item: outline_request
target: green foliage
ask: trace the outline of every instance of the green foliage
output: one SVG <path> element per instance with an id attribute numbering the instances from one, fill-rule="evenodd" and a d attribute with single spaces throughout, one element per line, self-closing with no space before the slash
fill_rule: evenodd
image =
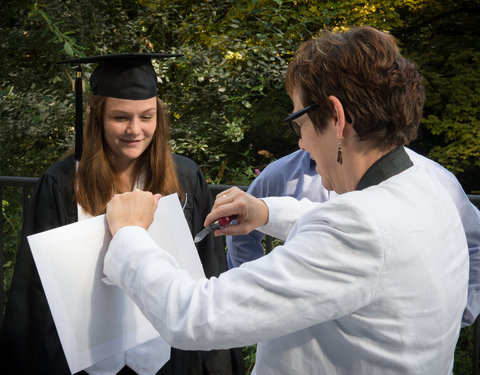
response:
<path id="1" fill-rule="evenodd" d="M 480 61 L 478 29 L 480 2 L 476 0 L 468 0 L 460 2 L 415 1 L 409 9 L 399 9 L 405 21 L 403 26 L 396 30 L 396 36 L 400 39 L 405 53 L 417 63 L 425 78 L 427 97 L 420 139 L 416 144 L 433 158 L 438 161 L 458 176 L 466 191 L 478 190 L 480 155 L 480 111 L 479 107 L 480 93 L 480 72 L 478 68 Z"/>
<path id="2" fill-rule="evenodd" d="M 40 7 L 38 3 L 35 3 L 32 7 L 32 9 L 29 14 L 29 18 L 30 17 L 40 16 L 46 22 L 49 32 L 53 34 L 53 38 L 48 41 L 52 43 L 63 45 L 63 50 L 67 56 L 71 57 L 76 56 L 83 52 L 83 48 L 77 44 L 75 38 L 69 36 L 74 32 L 72 31 L 61 32 L 61 28 L 63 21 L 60 21 L 54 24 L 49 17 Z"/>
<path id="3" fill-rule="evenodd" d="M 457 54 L 448 56 L 443 62 L 444 68 L 440 75 L 436 75 L 435 80 L 429 81 L 429 86 L 434 93 L 432 103 L 427 108 L 433 112 L 423 121 L 433 135 L 443 135 L 443 142 L 432 148 L 431 155 L 454 173 L 463 171 L 473 166 L 480 167 L 480 69 L 480 51 L 472 49 L 467 49 Z M 449 101 L 440 99 L 445 96 Z"/>
<path id="4" fill-rule="evenodd" d="M 6 69 L 1 75 L 3 92 L 13 86 L 16 95 L 25 100 L 24 95 L 28 90 L 40 107 L 51 105 L 50 99 L 69 96 L 72 69 L 53 63 L 70 56 L 133 51 L 167 51 L 184 53 L 184 57 L 170 61 L 158 61 L 155 66 L 161 74 L 158 91 L 170 109 L 174 150 L 198 161 L 211 181 L 226 182 L 238 177 L 245 181 L 240 172 L 244 167 L 248 182 L 248 171 L 262 166 L 263 160 L 255 152 L 266 148 L 278 158 L 296 149 L 296 143 L 282 121 L 292 106 L 283 86 L 283 79 L 291 56 L 301 41 L 311 37 L 321 28 L 344 28 L 354 25 L 370 25 L 391 32 L 397 37 L 405 52 L 418 63 L 426 78 L 428 98 L 422 138 L 415 144 L 455 172 L 470 171 L 478 167 L 479 141 L 478 107 L 479 79 L 478 35 L 474 32 L 478 17 L 478 0 L 455 3 L 421 0 L 360 1 L 256 0 L 197 1 L 175 0 L 154 1 L 145 0 L 99 1 L 85 0 L 57 2 L 47 0 L 31 4 L 25 1 L 15 2 L 4 10 L 6 22 L 0 29 L 6 37 L 2 45 L 1 61 Z M 44 148 L 36 152 L 59 156 L 64 152 Z M 49 123 L 60 128 L 70 121 L 60 125 L 58 116 Z M 20 150 L 24 146 L 11 142 L 11 149 Z M 34 126 L 37 118 L 33 118 L 24 124 Z M 85 67 L 87 79 L 91 67 Z"/>
<path id="5" fill-rule="evenodd" d="M 28 92 L 16 92 L 14 86 L 7 86 L 0 90 L 0 116 L 3 120 L 0 129 L 0 136 L 3 145 L 0 151 L 0 175 L 7 175 L 38 176 L 63 153 L 68 150 L 73 142 L 73 127 L 66 124 L 72 124 L 73 109 L 71 98 L 65 95 L 60 97 L 52 90 L 47 88 L 41 92 L 32 90 Z"/>
<path id="6" fill-rule="evenodd" d="M 287 103 L 281 79 L 286 67 L 286 62 L 267 64 L 271 61 L 269 56 L 243 44 L 239 50 L 221 50 L 214 48 L 203 50 L 196 46 L 178 49 L 185 55 L 185 59 L 177 64 L 169 81 L 160 84 L 160 92 L 170 93 L 164 97 L 171 112 L 172 128 L 175 150 L 187 151 L 186 155 L 196 160 L 213 180 L 218 180 L 219 163 L 223 163 L 224 157 L 228 155 L 229 167 L 236 168 L 246 161 L 244 150 L 252 148 L 257 151 L 266 148 L 266 143 L 276 137 L 282 145 L 289 139 L 286 126 L 277 126 L 288 110 L 273 107 L 269 116 L 259 115 L 254 110 L 270 102 L 270 95 L 283 96 L 279 102 Z M 258 167 L 262 160 L 253 158 L 251 168 Z M 291 149 L 295 149 L 292 142 Z"/>
<path id="7" fill-rule="evenodd" d="M 469 326 L 461 329 L 455 352 L 454 369 L 453 373 L 456 375 L 464 374 L 468 374 L 472 373 L 472 364 L 473 360 L 472 356 L 473 350 L 473 335 L 474 331 L 473 326 Z"/>
<path id="8" fill-rule="evenodd" d="M 256 355 L 256 351 L 257 345 L 251 345 L 253 346 L 244 347 L 242 351 L 245 365 L 246 373 L 247 375 L 251 373 L 255 364 Z"/>
<path id="9" fill-rule="evenodd" d="M 2 289 L 6 301 L 11 278 L 13 274 L 15 256 L 20 244 L 20 237 L 22 221 L 22 193 L 21 189 L 14 187 L 2 189 L 2 207 L 3 231 L 3 254 L 4 264 L 2 265 L 4 278 L 3 281 Z"/>

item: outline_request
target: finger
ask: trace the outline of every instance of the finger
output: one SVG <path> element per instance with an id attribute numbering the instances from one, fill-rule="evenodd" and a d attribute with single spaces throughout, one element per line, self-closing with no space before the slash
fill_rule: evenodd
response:
<path id="1" fill-rule="evenodd" d="M 217 195 L 213 205 L 212 207 L 212 211 L 222 205 L 232 201 L 232 195 L 229 195 L 226 190 L 220 194 Z"/>
<path id="2" fill-rule="evenodd" d="M 207 226 L 219 219 L 227 216 L 238 215 L 239 220 L 243 215 L 243 213 L 240 206 L 236 202 L 226 203 L 227 204 L 220 205 L 215 208 L 213 208 L 211 212 L 205 217 L 204 225 Z"/>
<path id="3" fill-rule="evenodd" d="M 156 211 L 158 207 L 158 203 L 161 197 L 161 195 L 160 194 L 156 194 L 153 196 L 154 200 L 154 212 Z"/>
<path id="4" fill-rule="evenodd" d="M 207 215 L 205 219 L 204 224 L 205 227 L 209 225 L 222 217 L 224 210 L 224 206 L 220 206 L 216 208 L 215 208 Z"/>
<path id="5" fill-rule="evenodd" d="M 212 208 L 212 211 L 225 204 L 233 202 L 244 194 L 246 193 L 236 187 L 231 187 L 233 188 L 228 189 L 221 193 L 216 196 L 216 199 Z"/>
<path id="6" fill-rule="evenodd" d="M 239 224 L 231 224 L 215 231 L 215 236 L 237 235 L 244 235 L 249 233 L 254 229 L 247 225 L 248 224 L 241 223 Z"/>
<path id="7" fill-rule="evenodd" d="M 228 194 L 235 191 L 236 187 L 232 187 L 228 189 L 223 191 L 216 195 L 216 198 L 219 198 L 227 196 Z"/>

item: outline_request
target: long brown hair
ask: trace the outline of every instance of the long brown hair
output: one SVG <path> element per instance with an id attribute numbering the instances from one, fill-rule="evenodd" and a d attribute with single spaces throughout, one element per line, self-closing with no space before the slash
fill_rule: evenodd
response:
<path id="1" fill-rule="evenodd" d="M 74 181 L 75 199 L 86 212 L 94 216 L 105 213 L 107 204 L 115 193 L 122 193 L 117 182 L 115 165 L 109 151 L 104 138 L 103 110 L 106 97 L 95 95 L 88 100 L 89 108 L 83 136 L 83 152 Z M 137 179 L 142 170 L 144 174 L 144 190 L 165 195 L 177 192 L 182 197 L 181 189 L 171 151 L 169 127 L 163 102 L 157 98 L 157 125 L 151 143 L 139 157 L 135 165 Z"/>

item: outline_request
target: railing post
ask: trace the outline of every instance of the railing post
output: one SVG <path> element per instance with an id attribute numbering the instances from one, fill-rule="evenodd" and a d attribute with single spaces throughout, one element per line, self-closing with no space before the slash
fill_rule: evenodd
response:
<path id="1" fill-rule="evenodd" d="M 480 356 L 479 350 L 480 346 L 480 319 L 476 319 L 473 326 L 473 349 L 472 370 L 472 375 L 478 375 Z"/>
<path id="2" fill-rule="evenodd" d="M 3 269 L 4 261 L 4 240 L 3 231 L 4 227 L 3 198 L 3 187 L 20 187 L 22 190 L 22 219 L 25 215 L 25 211 L 27 206 L 29 192 L 39 178 L 32 177 L 22 177 L 0 176 L 0 200 L 2 210 L 0 217 L 0 283 L 1 287 L 0 304 L 0 328 L 3 321 L 3 314 L 5 299 L 3 290 L 4 280 L 4 273 Z"/>
<path id="3" fill-rule="evenodd" d="M 23 218 L 25 218 L 26 211 L 29 198 L 28 195 L 30 191 L 30 189 L 26 187 L 28 186 L 23 186 L 22 191 L 22 209 L 23 207 L 22 216 L 22 224 L 23 222 Z"/>
<path id="4" fill-rule="evenodd" d="M 3 248 L 3 189 L 0 185 L 0 210 L 1 208 L 0 217 L 0 280 L 1 286 L 0 301 L 0 328 L 3 323 L 3 316 L 4 296 L 3 288 L 4 282 L 4 278 L 3 267 L 4 263 Z"/>

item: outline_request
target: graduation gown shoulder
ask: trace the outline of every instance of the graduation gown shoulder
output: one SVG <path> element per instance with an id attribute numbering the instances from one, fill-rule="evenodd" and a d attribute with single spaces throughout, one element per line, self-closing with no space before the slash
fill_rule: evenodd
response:
<path id="1" fill-rule="evenodd" d="M 40 178 L 33 190 L 26 209 L 23 224 L 20 247 L 17 254 L 16 264 L 11 284 L 6 310 L 0 335 L 0 351 L 2 359 L 2 369 L 9 374 L 68 374 L 69 370 L 48 305 L 31 252 L 26 239 L 28 235 L 51 229 L 77 221 L 77 215 L 76 206 L 73 201 L 73 180 L 75 169 L 75 162 L 73 156 L 52 165 Z"/>

